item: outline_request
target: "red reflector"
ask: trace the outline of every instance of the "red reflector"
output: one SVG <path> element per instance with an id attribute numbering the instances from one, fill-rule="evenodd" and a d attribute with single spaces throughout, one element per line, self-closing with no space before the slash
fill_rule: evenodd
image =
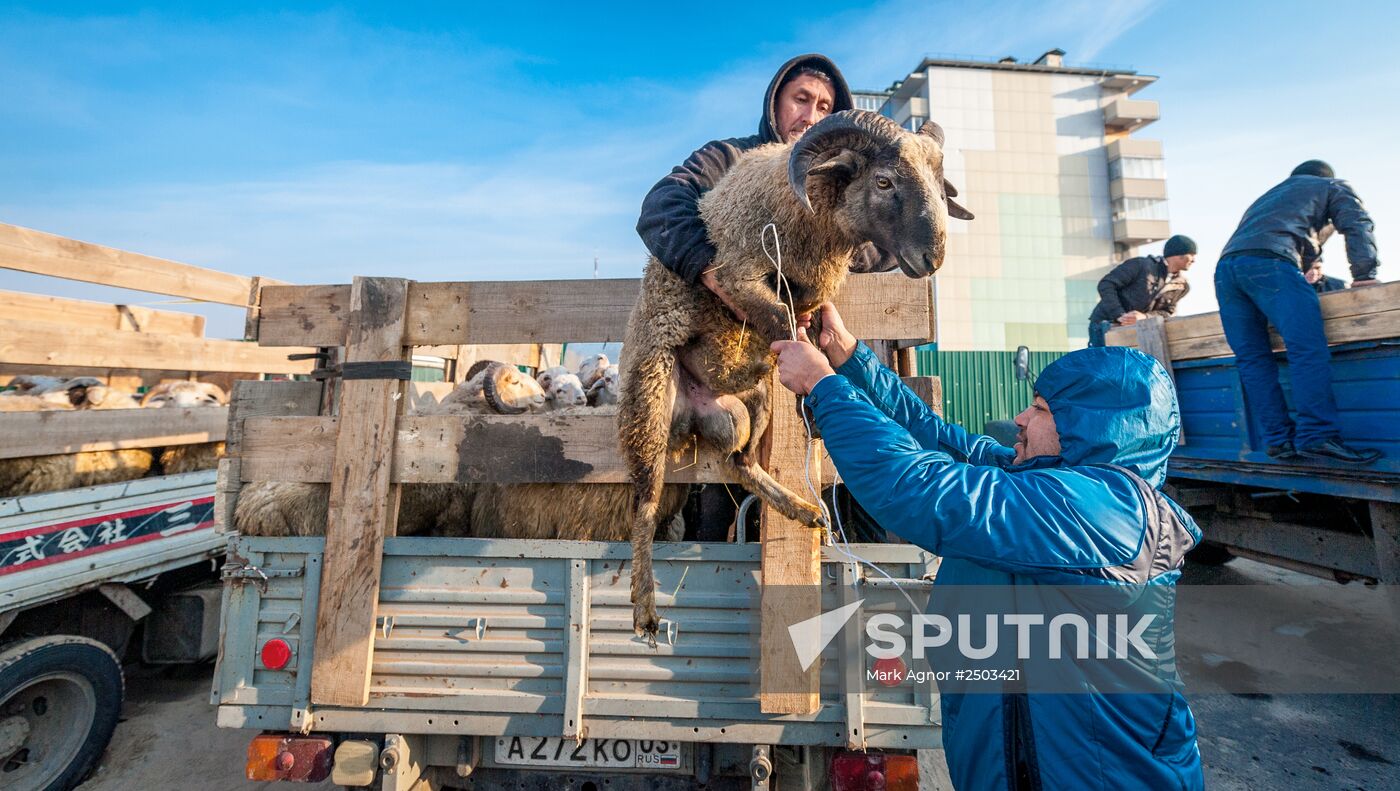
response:
<path id="1" fill-rule="evenodd" d="M 877 659 L 872 666 L 872 672 L 876 681 L 886 686 L 897 686 L 903 682 L 908 675 L 906 666 L 899 657 Z"/>
<path id="2" fill-rule="evenodd" d="M 245 770 L 247 779 L 255 781 L 284 781 L 318 783 L 330 777 L 333 762 L 333 747 L 330 737 L 306 737 L 269 733 L 256 736 L 249 745 Z"/>
<path id="3" fill-rule="evenodd" d="M 883 753 L 842 751 L 836 754 L 831 761 L 829 776 L 831 791 L 916 791 L 918 784 L 918 770 L 915 756 Z"/>
<path id="4" fill-rule="evenodd" d="M 281 670 L 287 666 L 291 657 L 291 648 L 287 642 L 279 638 L 273 638 L 265 643 L 261 650 L 261 661 L 265 668 L 273 670 Z"/>

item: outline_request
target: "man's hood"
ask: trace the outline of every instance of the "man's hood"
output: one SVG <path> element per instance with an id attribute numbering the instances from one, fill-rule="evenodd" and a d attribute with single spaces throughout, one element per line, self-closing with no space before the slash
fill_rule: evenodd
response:
<path id="1" fill-rule="evenodd" d="M 1158 488 L 1165 482 L 1167 459 L 1179 439 L 1180 417 L 1174 386 L 1162 366 L 1153 358 L 1137 350 L 1124 347 L 1104 347 L 1071 352 L 1045 368 L 1035 383 L 1035 391 L 1047 401 L 1059 434 L 1062 461 L 1069 465 L 1112 464 L 1128 468 Z"/>
<path id="2" fill-rule="evenodd" d="M 771 81 L 765 94 L 763 110 L 760 121 L 759 134 L 764 143 L 783 142 L 781 133 L 778 129 L 775 105 L 778 92 L 790 73 L 799 68 L 805 66 L 819 70 L 827 74 L 832 78 L 835 95 L 832 112 L 854 109 L 853 97 L 843 75 L 833 62 L 825 56 L 813 53 L 794 57 L 779 68 Z"/>

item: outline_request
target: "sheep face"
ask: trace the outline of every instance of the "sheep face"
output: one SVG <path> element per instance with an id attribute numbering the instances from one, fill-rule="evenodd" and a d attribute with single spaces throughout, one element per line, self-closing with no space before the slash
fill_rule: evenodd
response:
<path id="1" fill-rule="evenodd" d="M 947 218 L 973 219 L 971 213 L 950 199 L 958 192 L 943 179 L 943 132 L 935 122 L 927 122 L 916 135 L 903 130 L 887 118 L 863 111 L 846 111 L 832 115 L 817 124 L 793 147 L 789 160 L 789 182 L 800 201 L 816 212 L 830 212 L 833 221 L 852 239 L 867 240 L 897 259 L 900 269 L 911 278 L 928 277 L 942 265 L 946 252 Z"/>
<path id="2" fill-rule="evenodd" d="M 555 375 L 550 381 L 547 393 L 550 404 L 554 409 L 573 406 L 586 406 L 588 401 L 587 394 L 579 376 L 571 374 L 565 374 Z"/>
<path id="3" fill-rule="evenodd" d="M 182 381 L 159 384 L 146 393 L 141 401 L 141 407 L 154 408 L 174 407 L 178 408 L 218 406 L 225 405 L 228 401 L 223 390 L 217 384 Z"/>
<path id="4" fill-rule="evenodd" d="M 547 393 L 550 390 L 552 382 L 555 377 L 569 374 L 570 372 L 566 366 L 553 366 L 546 369 L 537 376 L 536 380 Z"/>
<path id="5" fill-rule="evenodd" d="M 602 376 L 611 363 L 606 354 L 598 353 L 582 361 L 578 371 L 578 375 L 585 389 L 591 388 Z"/>
<path id="6" fill-rule="evenodd" d="M 617 365 L 609 365 L 601 376 L 588 391 L 590 401 L 594 406 L 618 404 L 621 388 L 621 382 L 620 373 Z"/>
<path id="7" fill-rule="evenodd" d="M 484 400 L 493 411 L 503 414 L 519 414 L 531 411 L 539 411 L 544 407 L 547 399 L 545 391 L 536 380 L 520 372 L 516 367 L 497 362 L 488 362 L 483 370 L 482 391 Z"/>

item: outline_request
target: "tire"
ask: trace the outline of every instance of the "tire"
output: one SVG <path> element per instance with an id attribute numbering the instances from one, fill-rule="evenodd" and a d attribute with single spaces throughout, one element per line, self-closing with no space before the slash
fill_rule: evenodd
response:
<path id="1" fill-rule="evenodd" d="M 1216 567 L 1226 565 L 1236 558 L 1226 547 L 1215 543 L 1203 542 L 1188 552 L 1185 558 L 1189 561 L 1203 566 Z"/>
<path id="2" fill-rule="evenodd" d="M 24 640 L 0 648 L 0 753 L 0 787 L 12 791 L 70 791 L 89 776 L 104 752 L 117 723 L 123 700 L 124 682 L 120 660 L 105 645 L 83 637 L 58 635 Z"/>

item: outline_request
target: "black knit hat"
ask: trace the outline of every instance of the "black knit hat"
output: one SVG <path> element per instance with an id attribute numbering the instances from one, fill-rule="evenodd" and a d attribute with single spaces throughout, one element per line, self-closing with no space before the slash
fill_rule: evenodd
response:
<path id="1" fill-rule="evenodd" d="M 1289 176 L 1298 176 L 1302 175 L 1329 178 L 1335 178 L 1334 172 L 1330 165 L 1323 161 L 1319 160 L 1308 160 L 1295 167 Z"/>
<path id="2" fill-rule="evenodd" d="M 1183 235 L 1174 235 L 1166 241 L 1163 252 L 1164 257 L 1171 257 L 1180 255 L 1193 254 L 1197 253 L 1197 247 L 1195 241 L 1188 237 Z"/>

